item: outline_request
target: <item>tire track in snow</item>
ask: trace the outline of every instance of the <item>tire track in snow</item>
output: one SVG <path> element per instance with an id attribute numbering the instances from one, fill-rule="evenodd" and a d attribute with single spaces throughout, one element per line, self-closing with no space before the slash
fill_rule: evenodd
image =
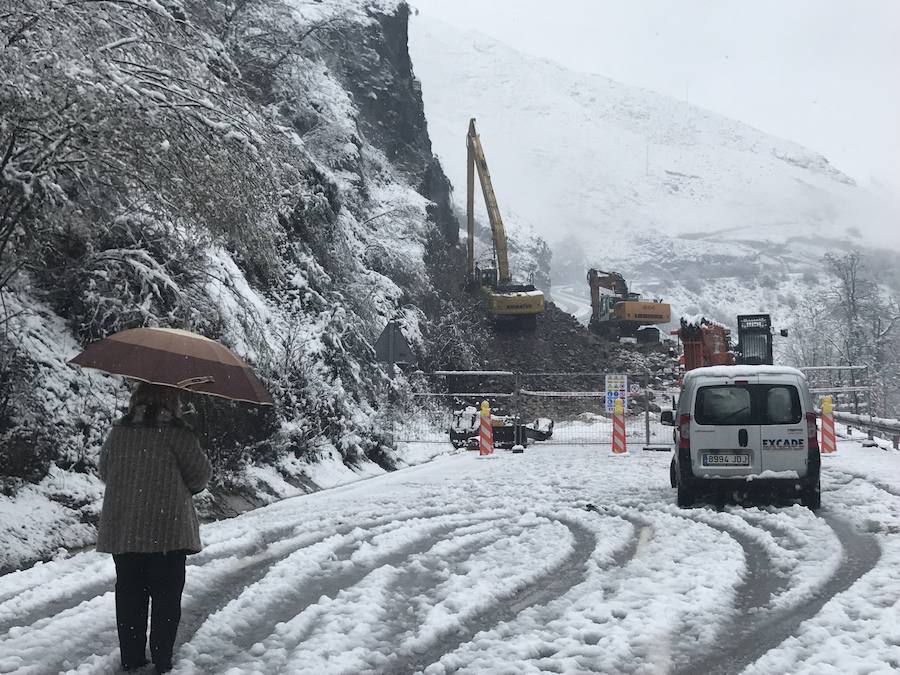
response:
<path id="1" fill-rule="evenodd" d="M 763 545 L 734 526 L 722 523 L 712 522 L 705 518 L 693 517 L 689 513 L 673 514 L 686 520 L 704 525 L 727 535 L 739 544 L 743 550 L 747 571 L 741 583 L 736 587 L 735 602 L 735 611 L 741 616 L 767 607 L 775 596 L 788 587 L 789 579 L 775 572 L 776 567 L 767 550 Z M 757 525 L 748 522 L 749 528 Z"/>
<path id="2" fill-rule="evenodd" d="M 323 597 L 334 598 L 342 591 L 356 585 L 362 581 L 374 570 L 385 566 L 398 567 L 410 557 L 424 552 L 432 547 L 446 535 L 463 526 L 457 523 L 452 523 L 424 530 L 414 540 L 399 548 L 388 551 L 365 564 L 355 564 L 352 569 L 344 572 L 340 571 L 341 563 L 350 561 L 352 555 L 358 547 L 353 545 L 348 545 L 337 551 L 325 570 L 312 583 L 306 582 L 301 590 L 267 613 L 265 623 L 256 625 L 255 630 L 235 637 L 234 644 L 240 649 L 249 650 L 257 643 L 261 643 L 271 636 L 276 625 L 288 621 L 319 601 Z"/>
<path id="3" fill-rule="evenodd" d="M 323 541 L 329 537 L 321 535 L 311 539 L 308 532 L 302 545 L 275 552 L 267 551 L 223 573 L 212 575 L 209 585 L 213 590 L 185 598 L 176 646 L 186 639 L 181 636 L 185 632 L 194 632 L 209 614 L 203 601 L 209 599 L 214 604 L 227 604 L 232 598 L 263 577 L 273 565 L 297 551 Z M 112 584 L 107 584 L 101 594 L 83 600 L 80 604 L 89 603 L 93 605 L 87 610 L 97 619 L 84 618 L 84 625 L 90 627 L 89 631 L 81 633 L 79 641 L 69 646 L 63 654 L 49 651 L 41 662 L 43 672 L 62 672 L 96 654 L 112 654 L 118 645 L 115 630 L 114 609 L 98 607 L 96 600 L 103 595 L 112 594 Z M 51 617 L 37 620 L 41 625 L 30 632 L 54 630 L 54 620 L 70 623 L 72 610 L 81 611 L 78 604 Z M 5 640 L 0 640 L 0 647 L 6 648 Z"/>
<path id="4" fill-rule="evenodd" d="M 77 590 L 65 589 L 57 594 L 49 594 L 46 588 L 38 587 L 36 595 L 39 599 L 30 605 L 26 611 L 6 619 L 0 619 L 0 634 L 8 633 L 9 628 L 30 626 L 42 619 L 60 614 L 98 596 L 114 590 L 115 576 L 114 572 L 80 586 Z M 287 535 L 298 530 L 296 525 L 263 531 L 261 539 L 233 548 L 215 552 L 198 561 L 203 553 L 188 557 L 187 561 L 188 575 L 192 567 L 199 567 L 221 559 L 244 557 L 251 553 L 264 551 Z M 13 600 L 17 600 L 27 605 L 34 588 L 30 587 L 17 594 L 12 594 L 0 603 L 0 617 L 5 614 L 3 605 Z M 66 576 L 78 577 L 84 575 L 84 570 L 79 570 Z M 302 533 L 290 539 L 298 539 L 310 533 Z M 59 579 L 53 583 L 60 585 L 65 579 Z M 322 539 L 318 538 L 306 545 L 311 545 Z"/>
<path id="5" fill-rule="evenodd" d="M 733 511 L 732 514 L 740 517 L 744 520 L 751 526 L 771 535 L 780 548 L 787 550 L 793 551 L 802 549 L 805 543 L 797 534 L 796 529 L 800 524 L 791 527 L 779 522 L 773 522 L 767 519 L 767 515 L 750 515 L 745 512 Z"/>
<path id="6" fill-rule="evenodd" d="M 5 619 L 0 619 L 0 634 L 8 634 L 9 630 L 15 627 L 28 627 L 47 617 L 52 617 L 79 606 L 83 603 L 112 590 L 115 577 L 113 573 L 98 580 L 94 580 L 78 588 L 77 592 L 70 591 L 49 597 L 44 597 L 47 593 L 46 589 L 28 589 L 18 596 L 13 596 L 6 602 L 0 604 L 0 615 L 7 613 L 3 605 L 12 603 L 18 600 L 27 605 L 30 595 L 35 594 L 40 598 L 29 607 L 26 611 L 15 614 Z"/>
<path id="7" fill-rule="evenodd" d="M 439 545 L 448 543 L 448 537 L 432 537 L 432 545 L 425 550 L 408 556 L 398 568 L 397 576 L 390 586 L 396 590 L 392 596 L 392 605 L 398 609 L 396 614 L 379 622 L 376 639 L 380 642 L 386 642 L 392 650 L 399 647 L 404 635 L 410 635 L 405 630 L 415 628 L 417 618 L 401 610 L 410 606 L 411 599 L 432 589 L 440 583 L 441 577 L 433 568 L 429 569 L 422 563 L 430 558 L 444 560 L 444 556 L 435 552 Z M 490 544 L 496 537 L 494 521 L 498 518 L 480 520 L 473 524 L 462 524 L 443 534 L 464 540 L 451 546 L 453 562 L 464 560 Z M 305 630 L 291 636 L 290 640 L 280 644 L 278 649 L 288 654 L 310 639 L 317 627 L 314 621 Z M 276 667 L 280 673 L 284 664 L 274 666 L 272 661 L 267 661 L 267 668 Z M 396 672 L 392 666 L 387 670 L 380 666 L 377 672 Z M 442 554 L 446 553 L 446 546 L 441 549 Z M 270 646 L 263 641 L 264 648 Z M 386 659 L 392 654 L 384 654 Z M 373 652 L 381 651 L 374 647 Z"/>
<path id="8" fill-rule="evenodd" d="M 247 588 L 263 579 L 272 567 L 298 551 L 323 542 L 336 534 L 343 537 L 350 533 L 348 527 L 346 531 L 320 536 L 306 542 L 301 546 L 277 552 L 266 551 L 214 578 L 214 585 L 220 590 L 227 589 L 227 593 L 208 593 L 193 597 L 184 606 L 178 635 L 177 644 L 189 641 L 203 623 L 209 616 L 222 608 L 235 598 L 242 594 Z"/>
<path id="9" fill-rule="evenodd" d="M 249 564 L 230 571 L 225 576 L 215 578 L 215 586 L 219 588 L 230 588 L 229 594 L 210 593 L 200 596 L 197 602 L 186 603 L 178 636 L 178 644 L 189 642 L 206 620 L 242 594 L 251 586 L 260 581 L 267 575 L 271 568 L 303 548 L 318 544 L 333 536 L 347 537 L 357 530 L 365 530 L 361 537 L 347 539 L 335 552 L 336 559 L 346 556 L 365 542 L 411 520 L 422 518 L 422 514 L 410 514 L 394 518 L 387 516 L 374 519 L 364 523 L 342 525 L 329 534 L 321 535 L 303 546 L 290 548 L 277 554 L 265 554 L 254 560 Z M 442 514 L 449 513 L 444 511 L 436 512 Z M 232 585 L 231 581 L 239 582 Z"/>
<path id="10" fill-rule="evenodd" d="M 381 516 L 360 525 L 348 523 L 327 534 L 305 531 L 291 539 L 277 540 L 276 533 L 297 530 L 296 526 L 272 529 L 272 537 L 263 536 L 264 547 L 259 542 L 239 549 L 245 551 L 262 549 L 262 553 L 253 556 L 248 560 L 235 559 L 236 565 L 229 569 L 212 573 L 203 583 L 209 589 L 184 598 L 181 622 L 176 645 L 187 642 L 210 615 L 244 592 L 246 588 L 262 579 L 274 565 L 300 550 L 316 545 L 333 536 L 347 537 L 356 530 L 366 526 L 373 531 L 367 533 L 368 537 L 375 536 L 385 527 L 390 528 L 421 516 L 411 513 L 399 517 Z M 47 637 L 47 652 L 42 654 L 41 672 L 59 672 L 64 671 L 96 654 L 111 653 L 117 648 L 114 613 L 98 604 L 99 599 L 113 591 L 112 579 L 97 586 L 100 590 L 92 596 L 86 594 L 79 602 L 52 615 L 45 614 L 28 625 L 16 619 L 14 624 L 26 626 L 25 632 L 16 632 L 33 645 L 35 633 L 55 631 L 55 620 L 67 625 L 72 619 L 73 610 L 80 612 L 79 605 L 89 602 L 92 606 L 83 610 L 88 616 L 79 617 L 79 623 L 91 629 L 80 634 L 80 639 L 67 647 L 63 653 L 58 652 L 58 640 Z M 199 563 L 188 566 L 188 575 L 192 566 L 202 570 L 206 565 L 233 557 L 237 549 L 221 555 L 216 554 Z M 0 637 L 0 650 L 5 651 L 11 644 L 15 650 L 16 638 Z"/>
<path id="11" fill-rule="evenodd" d="M 418 624 L 418 616 L 403 610 L 412 607 L 414 598 L 435 588 L 444 580 L 437 568 L 440 562 L 446 562 L 445 555 L 437 554 L 433 548 L 412 560 L 408 561 L 394 583 L 397 614 L 382 621 L 383 634 L 395 638 L 386 640 L 393 647 L 401 646 L 404 635 L 411 635 Z M 488 546 L 497 537 L 494 529 L 481 531 L 461 532 L 465 528 L 461 528 L 454 534 L 464 542 L 454 546 L 452 550 L 452 563 L 458 564 Z"/>
<path id="12" fill-rule="evenodd" d="M 627 544 L 614 555 L 612 563 L 607 569 L 614 572 L 609 579 L 602 582 L 601 587 L 608 598 L 615 595 L 627 577 L 625 569 L 631 562 L 637 558 L 654 535 L 655 531 L 654 525 L 651 520 L 623 509 L 607 507 L 599 510 L 588 504 L 587 510 L 622 519 L 630 523 L 634 529 L 634 534 Z"/>
<path id="13" fill-rule="evenodd" d="M 57 575 L 52 573 L 51 566 L 70 565 L 74 563 L 75 555 L 63 561 L 46 564 L 40 568 L 27 570 L 27 580 L 12 590 L 0 593 L 0 635 L 7 633 L 10 628 L 31 626 L 42 619 L 55 616 L 113 590 L 115 578 L 111 560 L 102 553 L 103 558 L 90 565 L 90 570 L 81 565 L 77 569 Z M 240 569 L 253 575 L 257 564 L 264 565 L 268 559 L 272 565 L 301 547 L 296 547 L 282 556 L 272 555 L 268 550 L 271 546 L 316 535 L 306 546 L 323 541 L 326 535 L 317 535 L 318 530 L 302 530 L 302 525 L 293 523 L 260 530 L 250 540 L 239 543 L 217 541 L 199 553 L 188 557 L 187 562 L 188 576 L 193 568 L 200 568 L 217 561 L 228 559 L 252 558 L 250 567 L 245 565 Z M 358 526 L 373 527 L 420 517 L 423 513 L 409 512 L 402 515 L 378 516 Z M 333 533 L 347 535 L 356 525 L 339 522 Z M 79 584 L 77 588 L 71 588 L 66 582 L 71 579 L 82 579 L 86 573 L 92 574 L 91 580 Z M 109 574 L 99 576 L 97 568 L 109 565 Z M 94 550 L 90 546 L 86 552 L 90 553 Z"/>
<path id="14" fill-rule="evenodd" d="M 250 584 L 228 598 L 213 597 L 216 607 L 204 606 L 193 611 L 193 619 L 187 622 L 183 637 L 179 633 L 182 655 L 193 661 L 214 654 L 216 662 L 205 660 L 198 663 L 201 672 L 218 672 L 245 658 L 278 632 L 277 625 L 289 622 L 309 608 L 318 605 L 323 596 L 334 597 L 359 583 L 375 571 L 386 566 L 397 566 L 413 555 L 431 547 L 446 533 L 465 526 L 497 518 L 492 514 L 463 514 L 447 508 L 431 508 L 419 513 L 394 519 L 387 516 L 378 520 L 389 525 L 365 532 L 335 548 L 328 558 L 311 570 L 297 569 L 297 586 L 285 587 L 275 596 L 266 588 L 251 600 L 254 611 L 259 612 L 268 593 L 270 600 L 261 616 L 247 621 L 240 606 L 227 607 L 233 601 L 241 602 Z M 417 521 L 419 528 L 406 535 L 406 540 L 391 544 L 386 550 L 367 553 L 363 560 L 354 562 L 352 558 L 362 546 L 379 536 L 403 532 L 407 521 Z M 215 623 L 205 625 L 221 609 L 243 618 L 245 623 L 240 631 L 232 631 L 231 615 L 215 618 Z M 355 531 L 363 529 L 358 525 L 351 528 Z"/>
<path id="15" fill-rule="evenodd" d="M 736 614 L 731 625 L 725 628 L 730 629 L 727 653 L 723 650 L 702 654 L 671 671 L 669 675 L 699 675 L 709 673 L 728 675 L 739 673 L 766 653 L 794 634 L 800 624 L 816 615 L 829 600 L 845 591 L 877 564 L 881 554 L 879 544 L 873 536 L 857 532 L 851 524 L 829 514 L 822 514 L 821 518 L 825 520 L 837 536 L 844 550 L 844 558 L 838 569 L 819 591 L 806 600 L 787 610 L 747 612 Z"/>
<path id="16" fill-rule="evenodd" d="M 235 585 L 229 582 L 250 579 L 244 586 L 260 578 L 259 569 L 263 570 L 299 549 L 321 543 L 327 535 L 312 536 L 311 531 L 303 532 L 284 540 L 284 536 L 297 530 L 297 525 L 261 532 L 261 537 L 252 542 L 205 556 L 201 553 L 187 558 L 187 574 L 191 575 L 191 568 L 201 568 L 210 563 L 232 558 L 237 559 L 250 557 L 248 561 L 238 566 L 236 570 L 230 571 L 221 578 L 223 586 L 229 588 Z M 98 581 L 93 581 L 79 588 L 77 592 L 65 591 L 48 597 L 46 589 L 40 589 L 39 594 L 43 601 L 35 604 L 27 611 L 9 619 L 0 620 L 0 634 L 8 632 L 9 628 L 16 626 L 31 626 L 42 619 L 55 616 L 114 590 L 115 572 Z M 268 550 L 274 544 L 286 544 L 305 539 L 302 544 L 281 552 L 274 553 Z M 345 534 L 351 531 L 351 526 L 337 529 L 337 534 Z M 76 576 L 83 573 L 79 571 Z"/>
<path id="17" fill-rule="evenodd" d="M 864 474 L 843 470 L 836 470 L 832 473 L 839 473 L 851 478 L 845 482 L 838 485 L 842 487 L 854 481 L 862 481 L 891 496 L 900 498 L 900 489 L 880 481 Z"/>
<path id="18" fill-rule="evenodd" d="M 524 609 L 549 603 L 565 594 L 585 578 L 587 562 L 596 548 L 596 538 L 592 532 L 580 524 L 558 518 L 553 518 L 569 529 L 575 541 L 572 553 L 557 567 L 540 576 L 507 599 L 503 605 L 477 614 L 463 623 L 459 630 L 444 634 L 423 651 L 415 654 L 400 655 L 388 671 L 394 675 L 419 672 L 437 662 L 445 655 L 453 652 L 480 632 L 488 630 L 501 623 L 511 621 Z M 638 545 L 637 533 L 614 557 L 612 567 L 622 567 L 633 557 Z"/>
<path id="19" fill-rule="evenodd" d="M 83 554 L 95 552 L 95 546 L 89 545 L 76 550 L 70 550 L 66 558 L 60 561 L 51 561 L 40 564 L 24 571 L 26 578 L 9 591 L 0 591 L 0 608 L 10 600 L 20 598 L 29 591 L 38 590 L 43 597 L 47 596 L 47 583 L 58 585 L 70 578 L 78 578 L 84 576 L 84 569 L 80 567 L 66 571 L 61 574 L 55 574 L 49 569 L 53 566 L 67 565 L 71 567 L 73 562 Z M 261 548 L 256 540 L 233 548 L 223 547 L 211 554 L 206 550 L 188 558 L 188 566 L 197 563 L 191 562 L 202 558 L 202 563 L 225 557 L 231 557 L 238 554 L 245 555 Z M 72 603 L 72 607 L 96 595 L 104 587 L 109 585 L 107 579 L 90 586 L 84 586 L 77 596 L 63 594 L 53 600 L 59 602 L 67 597 L 78 601 Z M 262 531 L 264 544 L 269 544 L 299 529 L 296 524 Z M 109 560 L 106 554 L 101 553 L 102 560 Z M 61 607 L 52 613 L 63 611 L 66 607 Z M 44 614 L 52 612 L 49 608 Z M 11 576 L 17 572 L 7 573 Z M 3 628 L 0 632 L 7 630 Z"/>

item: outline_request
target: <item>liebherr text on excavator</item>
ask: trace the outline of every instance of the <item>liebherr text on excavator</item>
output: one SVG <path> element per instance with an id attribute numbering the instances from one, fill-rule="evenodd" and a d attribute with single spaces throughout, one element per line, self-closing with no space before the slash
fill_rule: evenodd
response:
<path id="1" fill-rule="evenodd" d="M 536 317 L 544 311 L 544 294 L 530 284 L 513 283 L 510 275 L 506 235 L 481 142 L 475 128 L 475 119 L 470 119 L 467 137 L 467 279 L 469 284 L 480 289 L 489 313 L 496 320 L 514 321 L 529 327 L 536 325 Z M 474 177 L 477 170 L 492 232 L 493 255 L 489 265 L 475 265 Z"/>

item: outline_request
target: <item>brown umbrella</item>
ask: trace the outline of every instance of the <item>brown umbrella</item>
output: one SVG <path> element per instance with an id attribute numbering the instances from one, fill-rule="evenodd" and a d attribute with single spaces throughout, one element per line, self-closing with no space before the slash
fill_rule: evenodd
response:
<path id="1" fill-rule="evenodd" d="M 182 330 L 162 328 L 137 328 L 120 332 L 92 344 L 68 363 L 96 369 L 151 383 L 174 387 L 239 401 L 269 405 L 274 402 L 248 365 L 224 345 L 200 335 Z"/>

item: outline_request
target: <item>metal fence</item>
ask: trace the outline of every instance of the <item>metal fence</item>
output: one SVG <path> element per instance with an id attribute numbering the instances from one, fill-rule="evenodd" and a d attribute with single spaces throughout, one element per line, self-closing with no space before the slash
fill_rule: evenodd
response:
<path id="1" fill-rule="evenodd" d="M 900 449 L 900 422 L 896 419 L 888 419 L 842 412 L 834 411 L 834 418 L 847 426 L 848 436 L 853 428 L 860 429 L 866 432 L 869 440 L 873 440 L 875 435 L 888 439 L 892 442 L 894 449 Z"/>
<path id="2" fill-rule="evenodd" d="M 457 437 L 466 429 L 477 435 L 477 414 L 481 401 L 488 400 L 494 415 L 507 415 L 545 434 L 552 427 L 552 436 L 536 443 L 591 445 L 612 445 L 612 415 L 607 408 L 606 373 L 579 372 L 439 371 L 431 373 L 418 373 L 410 379 L 409 405 L 403 418 L 395 420 L 394 437 L 399 442 L 449 442 L 451 429 L 455 429 Z M 626 437 L 630 445 L 637 447 L 659 446 L 666 449 L 671 442 L 671 429 L 660 424 L 658 410 L 671 404 L 665 393 L 650 389 L 650 378 L 644 374 L 628 374 L 626 398 Z"/>
<path id="3" fill-rule="evenodd" d="M 836 407 L 852 410 L 855 414 L 872 410 L 872 394 L 873 388 L 869 368 L 865 366 L 811 366 L 799 368 L 807 376 L 811 393 L 820 397 L 827 395 L 832 395 Z"/>

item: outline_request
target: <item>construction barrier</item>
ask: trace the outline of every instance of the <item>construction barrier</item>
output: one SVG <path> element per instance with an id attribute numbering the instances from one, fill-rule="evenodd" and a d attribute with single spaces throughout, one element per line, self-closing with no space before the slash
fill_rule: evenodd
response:
<path id="1" fill-rule="evenodd" d="M 624 419 L 626 439 L 631 446 L 668 448 L 672 442 L 672 428 L 661 424 L 653 402 L 662 407 L 671 406 L 672 392 L 647 388 L 648 375 L 639 373 L 571 372 L 439 371 L 432 373 L 416 373 L 410 377 L 409 406 L 395 405 L 390 407 L 390 429 L 395 443 L 431 443 L 444 444 L 451 440 L 458 447 L 478 448 L 480 444 L 481 402 L 486 399 L 490 405 L 494 428 L 520 418 L 524 430 L 516 440 L 527 446 L 533 443 L 559 445 L 612 445 L 614 400 L 610 398 L 610 380 L 615 379 L 625 386 L 616 391 L 625 402 Z M 499 435 L 494 438 L 495 448 L 501 439 Z M 409 407 L 416 412 L 408 415 Z"/>
<path id="2" fill-rule="evenodd" d="M 624 413 L 624 405 L 621 398 L 617 398 L 614 404 L 612 446 L 612 452 L 615 454 L 622 454 L 627 453 L 627 448 Z"/>
<path id="3" fill-rule="evenodd" d="M 829 454 L 837 452 L 836 441 L 835 426 L 833 412 L 833 401 L 832 396 L 826 396 L 823 400 L 821 418 L 821 441 L 820 446 L 822 454 Z"/>
<path id="4" fill-rule="evenodd" d="M 487 456 L 492 455 L 494 451 L 493 432 L 490 407 L 487 401 L 483 401 L 481 405 L 481 416 L 480 435 L 479 450 L 480 456 Z"/>

